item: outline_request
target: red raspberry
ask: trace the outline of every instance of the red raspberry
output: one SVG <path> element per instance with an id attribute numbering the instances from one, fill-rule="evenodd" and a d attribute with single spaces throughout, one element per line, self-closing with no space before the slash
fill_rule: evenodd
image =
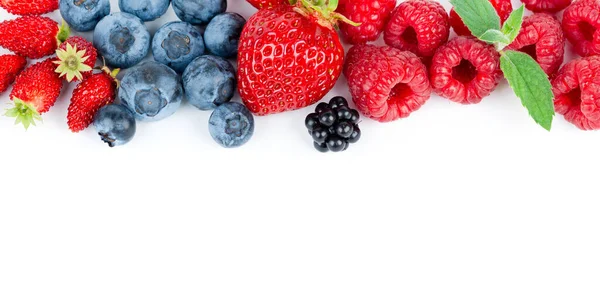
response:
<path id="1" fill-rule="evenodd" d="M 449 35 L 450 26 L 448 20 L 448 16 L 445 10 L 439 3 L 428 0 L 410 0 L 400 4 L 394 11 L 384 31 L 384 37 L 386 44 L 406 51 L 410 51 L 420 56 L 425 57 L 433 55 L 438 47 L 447 42 Z"/>
<path id="2" fill-rule="evenodd" d="M 418 109 L 429 99 L 431 90 L 426 68 L 417 56 L 412 53 L 387 46 L 381 47 L 370 45 L 356 45 L 349 50 L 344 70 L 354 102 L 359 110 L 366 116 L 381 122 L 388 122 L 401 118 L 405 118 Z"/>
<path id="3" fill-rule="evenodd" d="M 564 9 L 571 4 L 571 0 L 521 0 L 521 2 L 525 4 L 526 8 L 534 12 L 542 12 L 553 13 L 558 12 Z"/>
<path id="4" fill-rule="evenodd" d="M 579 55 L 584 56 L 596 55 L 600 54 L 600 35 L 597 31 L 600 27 L 600 19 L 598 12 L 600 9 L 600 2 L 596 0 L 589 0 L 583 1 L 581 0 L 574 3 L 566 9 L 563 15 L 562 27 L 566 37 L 573 45 L 575 50 Z"/>
<path id="5" fill-rule="evenodd" d="M 447 98 L 453 101 L 465 104 L 472 104 L 479 103 L 482 99 L 490 94 L 494 90 L 502 76 L 499 63 L 500 54 L 490 45 L 469 37 L 457 37 L 452 39 L 445 45 L 439 48 L 434 55 L 430 71 L 432 86 L 438 91 L 440 96 Z"/>
<path id="6" fill-rule="evenodd" d="M 561 68 L 552 82 L 554 97 L 554 105 L 557 113 L 564 115 L 565 119 L 583 130 L 595 130 L 600 129 L 600 81 L 596 78 L 600 76 L 600 56 L 591 56 L 593 57 L 580 58 L 570 62 Z"/>
<path id="7" fill-rule="evenodd" d="M 341 0 L 337 11 L 351 20 L 361 25 L 356 27 L 345 23 L 340 23 L 340 28 L 344 39 L 351 44 L 359 44 L 377 40 L 384 28 L 392 12 L 396 5 L 396 0 Z"/>
<path id="8" fill-rule="evenodd" d="M 527 53 L 538 62 L 546 74 L 551 75 L 557 71 L 563 62 L 564 56 L 565 39 L 559 21 L 550 15 L 546 14 L 535 14 L 524 18 L 521 31 L 512 44 L 508 46 L 508 49 L 517 50 Z"/>
<path id="9" fill-rule="evenodd" d="M 472 35 L 471 31 L 467 28 L 458 14 L 452 8 L 449 17 L 449 21 L 456 34 L 460 36 L 470 36 Z M 490 0 L 491 3 L 500 17 L 502 24 L 508 18 L 510 14 L 513 10 L 512 5 L 510 0 Z"/>

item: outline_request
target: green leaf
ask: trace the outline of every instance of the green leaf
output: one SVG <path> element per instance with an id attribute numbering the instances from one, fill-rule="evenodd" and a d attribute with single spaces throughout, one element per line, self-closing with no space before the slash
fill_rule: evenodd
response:
<path id="1" fill-rule="evenodd" d="M 512 12 L 509 17 L 504 23 L 502 27 L 502 33 L 509 38 L 509 44 L 513 42 L 520 32 L 523 20 L 524 6 L 522 6 Z"/>
<path id="2" fill-rule="evenodd" d="M 510 39 L 503 33 L 500 30 L 496 30 L 492 29 L 487 31 L 478 38 L 481 40 L 490 43 L 499 43 L 506 44 L 506 45 L 510 44 Z"/>
<path id="3" fill-rule="evenodd" d="M 506 51 L 501 54 L 500 65 L 502 70 L 511 87 L 519 98 L 533 119 L 546 130 L 550 131 L 554 114 L 553 95 L 550 82 L 547 76 L 536 61 L 528 55 L 524 53 L 516 51 Z"/>
<path id="4" fill-rule="evenodd" d="M 450 2 L 453 6 L 456 13 L 458 14 L 474 36 L 479 37 L 489 30 L 500 30 L 500 19 L 496 11 L 492 5 L 488 0 L 450 0 Z"/>

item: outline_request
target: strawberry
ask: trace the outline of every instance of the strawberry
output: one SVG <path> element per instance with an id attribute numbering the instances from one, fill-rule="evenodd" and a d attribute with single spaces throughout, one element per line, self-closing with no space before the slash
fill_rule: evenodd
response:
<path id="1" fill-rule="evenodd" d="M 56 58 L 50 58 L 30 66 L 17 76 L 10 98 L 15 103 L 15 107 L 6 111 L 6 116 L 17 118 L 16 123 L 22 123 L 26 129 L 32 124 L 35 125 L 35 120 L 41 120 L 40 115 L 48 111 L 54 104 L 60 94 L 63 85 L 62 80 L 55 71 L 55 65 L 52 61 Z"/>
<path id="2" fill-rule="evenodd" d="M 59 0 L 34 0 L 36 1 L 28 0 L 0 0 L 0 7 L 6 9 L 9 13 L 17 15 L 25 16 L 30 15 L 39 15 L 51 12 L 57 10 L 59 7 Z"/>
<path id="3" fill-rule="evenodd" d="M 94 74 L 84 80 L 74 89 L 70 104 L 68 108 L 67 122 L 69 127 L 72 132 L 78 132 L 83 130 L 91 124 L 97 111 L 104 106 L 110 104 L 114 101 L 118 82 L 115 78 L 119 71 L 119 68 L 112 71 L 105 66 L 100 73 Z"/>
<path id="4" fill-rule="evenodd" d="M 16 77 L 25 67 L 28 61 L 23 57 L 16 55 L 10 55 L 0 55 L 0 94 L 6 90 L 14 81 Z"/>
<path id="5" fill-rule="evenodd" d="M 291 3 L 287 0 L 247 0 L 251 5 L 258 9 L 269 8 L 271 8 L 280 5 L 290 4 Z"/>
<path id="6" fill-rule="evenodd" d="M 53 54 L 61 43 L 66 40 L 69 34 L 69 27 L 64 23 L 60 26 L 50 18 L 37 16 L 26 16 L 12 20 L 8 20 L 0 23 L 0 46 L 12 51 L 17 54 L 32 59 L 38 59 Z"/>
<path id="7" fill-rule="evenodd" d="M 56 53 L 59 60 L 54 62 L 58 65 L 56 72 L 60 74 L 61 77 L 66 76 L 66 80 L 70 82 L 74 80 L 79 81 L 92 75 L 92 69 L 95 65 L 97 58 L 97 51 L 92 44 L 83 38 L 78 36 L 71 37 L 61 44 Z"/>
<path id="8" fill-rule="evenodd" d="M 357 26 L 341 22 L 340 27 L 343 38 L 351 44 L 359 44 L 377 40 L 384 28 L 390 16 L 396 5 L 396 0 L 340 0 L 340 4 L 337 10 L 340 14 L 345 15 L 348 19 L 361 24 Z"/>
<path id="9" fill-rule="evenodd" d="M 315 6 L 305 1 L 300 1 L 294 6 L 282 5 L 269 9 L 261 9 L 249 19 L 242 32 L 239 43 L 238 60 L 238 87 L 242 100 L 251 111 L 259 115 L 265 115 L 303 108 L 317 102 L 333 87 L 341 73 L 344 56 L 344 51 L 333 25 L 337 19 L 345 20 L 342 15 L 332 12 L 336 5 L 320 4 L 323 6 Z"/>

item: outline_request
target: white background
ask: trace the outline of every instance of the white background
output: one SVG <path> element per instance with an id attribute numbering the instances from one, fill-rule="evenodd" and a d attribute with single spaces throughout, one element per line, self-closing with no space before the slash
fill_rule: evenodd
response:
<path id="1" fill-rule="evenodd" d="M 313 107 L 289 113 L 257 118 L 255 136 L 246 146 L 233 150 L 222 149 L 212 141 L 207 128 L 209 112 L 202 112 L 186 104 L 173 116 L 158 123 L 138 123 L 137 135 L 129 145 L 111 149 L 101 142 L 92 128 L 76 135 L 69 131 L 65 120 L 72 87 L 65 89 L 56 106 L 44 116 L 44 123 L 26 132 L 7 118 L 0 118 L 0 282 L 41 281 L 81 282 L 184 281 L 378 281 L 579 281 L 600 281 L 600 184 L 600 132 L 582 132 L 558 115 L 549 134 L 534 123 L 504 81 L 491 96 L 478 105 L 463 106 L 435 96 L 420 110 L 404 120 L 386 124 L 362 120 L 363 140 L 340 155 L 316 153 L 302 122 Z M 229 0 L 229 9 L 248 17 L 256 11 L 241 0 Z M 161 20 L 147 24 L 152 33 L 165 22 L 176 20 L 172 9 Z M 344 77 L 327 97 L 349 95 Z M 8 91 L 0 96 L 0 111 L 9 107 Z M 118 11 L 117 0 L 113 0 L 112 11 Z M 12 17 L 0 11 L 1 19 Z"/>

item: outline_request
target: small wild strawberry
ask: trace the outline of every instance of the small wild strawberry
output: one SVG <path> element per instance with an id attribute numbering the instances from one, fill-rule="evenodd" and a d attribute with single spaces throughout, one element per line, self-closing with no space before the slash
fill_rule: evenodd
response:
<path id="1" fill-rule="evenodd" d="M 37 16 L 26 16 L 12 20 L 8 20 L 0 23 L 0 46 L 9 50 L 19 55 L 32 59 L 38 59 L 53 54 L 61 43 L 66 40 L 69 34 L 69 28 L 64 22 L 61 26 L 50 18 Z"/>
<path id="2" fill-rule="evenodd" d="M 0 94 L 6 90 L 14 81 L 16 77 L 25 67 L 28 61 L 23 57 L 16 55 L 5 54 L 0 56 Z"/>
<path id="3" fill-rule="evenodd" d="M 78 36 L 75 37 L 71 37 L 61 44 L 59 48 L 55 51 L 59 60 L 55 61 L 58 66 L 55 71 L 60 74 L 61 77 L 65 77 L 68 82 L 74 81 L 80 81 L 92 75 L 92 70 L 95 65 L 97 58 L 97 51 L 92 44 L 83 38 Z"/>
<path id="4" fill-rule="evenodd" d="M 59 0 L 0 0 L 0 7 L 6 9 L 9 13 L 17 15 L 25 16 L 30 15 L 39 15 L 51 12 L 59 8 Z"/>

